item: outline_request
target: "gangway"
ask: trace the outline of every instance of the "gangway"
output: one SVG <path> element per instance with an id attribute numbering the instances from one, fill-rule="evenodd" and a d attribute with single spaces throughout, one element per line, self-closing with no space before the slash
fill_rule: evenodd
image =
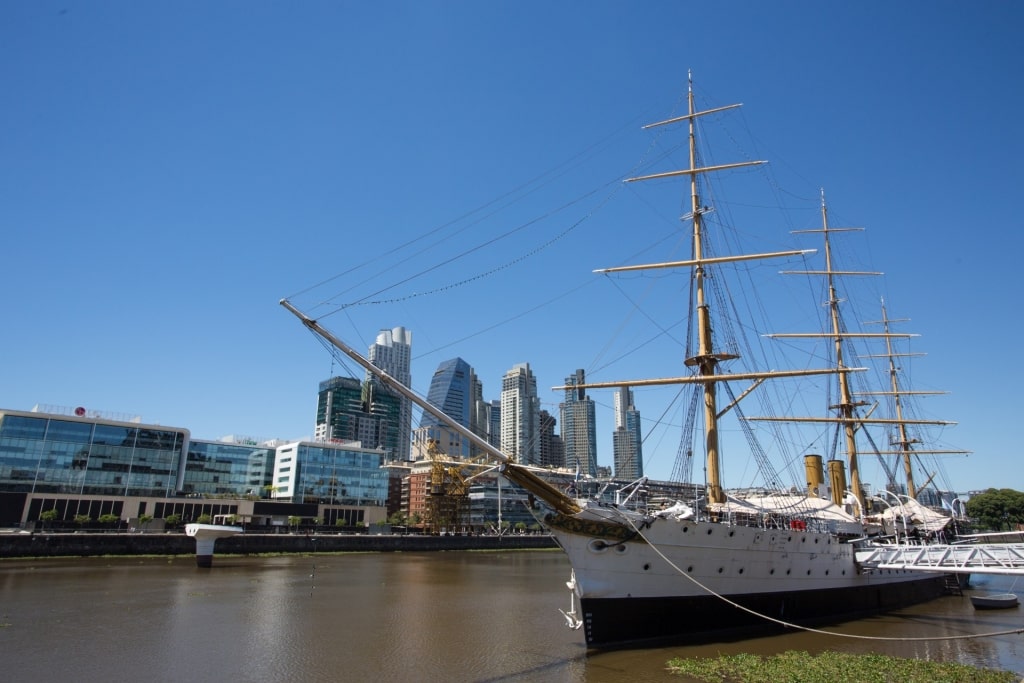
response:
<path id="1" fill-rule="evenodd" d="M 911 544 L 871 546 L 855 552 L 856 561 L 863 570 L 873 570 L 896 569 L 950 573 L 979 574 L 1024 575 L 1024 544 L 967 544 L 957 545 L 937 544 L 915 545 Z"/>

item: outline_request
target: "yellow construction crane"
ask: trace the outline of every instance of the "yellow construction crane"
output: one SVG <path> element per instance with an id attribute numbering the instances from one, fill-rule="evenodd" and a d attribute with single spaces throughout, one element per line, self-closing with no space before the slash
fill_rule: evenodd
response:
<path id="1" fill-rule="evenodd" d="M 428 442 L 427 453 L 432 462 L 427 494 L 425 529 L 431 534 L 458 533 L 468 529 L 470 525 L 469 486 L 459 467 L 446 462 L 446 455 L 440 448 L 437 440 L 431 438 Z"/>

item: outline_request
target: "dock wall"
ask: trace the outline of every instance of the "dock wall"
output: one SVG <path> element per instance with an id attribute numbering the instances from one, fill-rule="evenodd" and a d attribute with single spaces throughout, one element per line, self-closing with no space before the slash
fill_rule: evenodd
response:
<path id="1" fill-rule="evenodd" d="M 544 535 L 465 536 L 438 536 L 383 534 L 336 535 L 274 534 L 241 534 L 217 540 L 215 548 L 216 555 L 250 555 L 275 553 L 441 551 L 466 550 L 512 550 L 558 548 L 552 537 Z M 194 539 L 181 533 L 52 533 L 0 533 L 0 558 L 125 555 L 171 555 L 196 554 L 196 544 Z"/>

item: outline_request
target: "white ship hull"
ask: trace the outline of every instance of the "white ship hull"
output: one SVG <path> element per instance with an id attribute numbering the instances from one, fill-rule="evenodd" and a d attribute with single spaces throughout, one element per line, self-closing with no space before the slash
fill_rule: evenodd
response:
<path id="1" fill-rule="evenodd" d="M 579 613 L 589 647 L 610 647 L 640 641 L 720 638 L 736 632 L 800 622 L 831 620 L 873 612 L 931 599 L 946 592 L 945 576 L 904 570 L 860 571 L 854 560 L 854 546 L 829 533 L 802 530 L 770 529 L 661 518 L 632 518 L 639 532 L 633 535 L 632 526 L 598 520 L 629 513 L 590 507 L 574 517 L 554 516 L 548 520 L 554 535 L 567 554 L 574 571 Z M 616 527 L 629 533 L 616 537 Z"/>

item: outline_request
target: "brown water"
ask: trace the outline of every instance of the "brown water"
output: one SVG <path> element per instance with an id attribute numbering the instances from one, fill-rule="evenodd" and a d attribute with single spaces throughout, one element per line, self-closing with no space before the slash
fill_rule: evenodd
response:
<path id="1" fill-rule="evenodd" d="M 217 556 L 213 570 L 197 570 L 191 557 L 0 561 L 0 673 L 5 681 L 73 680 L 206 681 L 556 681 L 568 683 L 683 681 L 664 670 L 667 659 L 744 652 L 767 654 L 788 650 L 874 652 L 1024 671 L 1024 636 L 933 642 L 858 640 L 797 632 L 730 643 L 587 654 L 581 632 L 567 629 L 557 608 L 568 609 L 568 563 L 560 551 L 549 552 L 361 554 L 248 558 Z M 1024 609 L 975 612 L 966 597 L 949 597 L 890 615 L 829 627 L 844 633 L 896 639 L 989 632 L 1024 627 Z"/>

